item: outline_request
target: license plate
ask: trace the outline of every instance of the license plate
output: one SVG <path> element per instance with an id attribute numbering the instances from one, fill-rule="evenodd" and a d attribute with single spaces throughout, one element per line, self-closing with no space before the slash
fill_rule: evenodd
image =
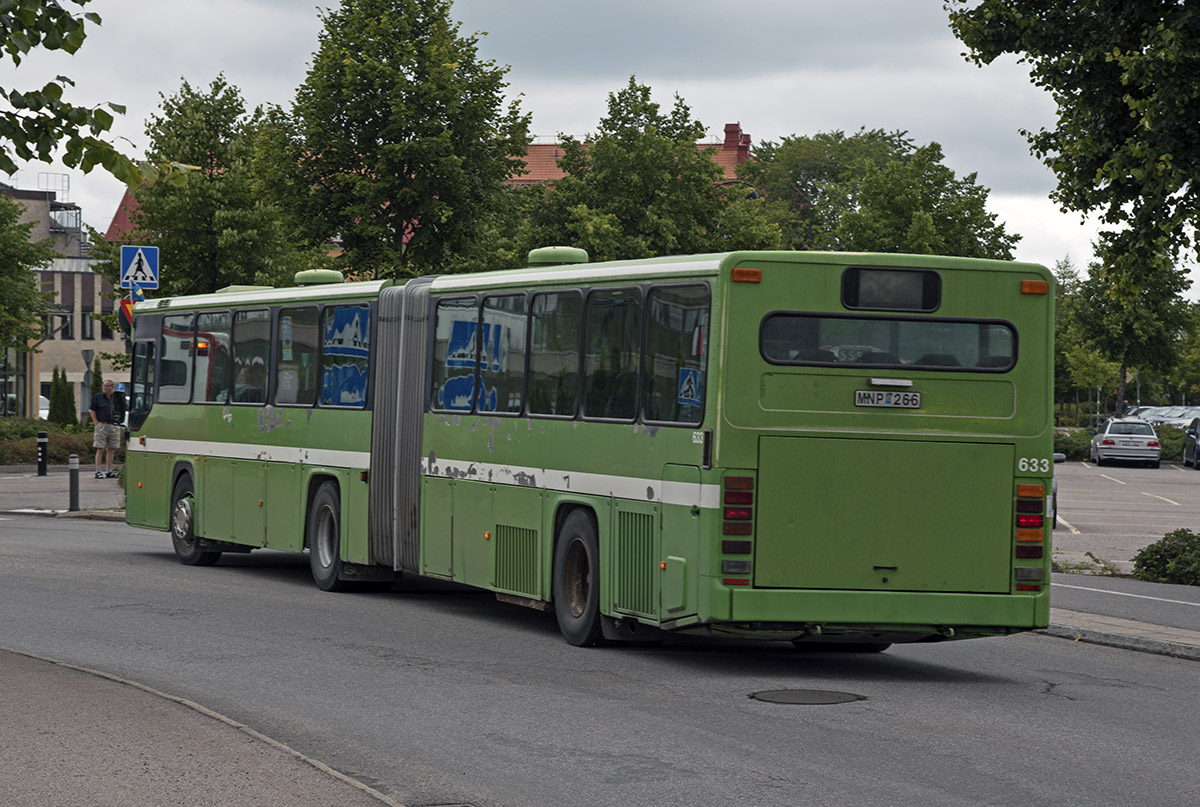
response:
<path id="1" fill-rule="evenodd" d="M 1143 445 L 1136 441 L 1121 441 L 1121 447 L 1140 447 Z"/>
<path id="2" fill-rule="evenodd" d="M 921 392 L 903 392 L 864 390 L 856 390 L 854 400 L 855 406 L 864 407 L 907 408 L 921 408 Z"/>

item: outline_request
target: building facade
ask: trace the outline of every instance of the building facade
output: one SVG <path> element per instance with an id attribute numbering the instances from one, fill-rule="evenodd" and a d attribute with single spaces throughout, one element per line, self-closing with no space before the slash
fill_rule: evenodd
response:
<path id="1" fill-rule="evenodd" d="M 60 199 L 57 190 L 24 190 L 0 183 L 0 191 L 24 206 L 22 222 L 33 222 L 30 240 L 50 239 L 59 255 L 49 266 L 35 272 L 42 290 L 53 292 L 57 311 L 48 318 L 45 335 L 29 352 L 11 352 L 0 361 L 0 389 L 4 394 L 4 414 L 37 417 L 40 396 L 49 397 L 49 388 L 55 367 L 63 370 L 74 391 L 77 412 L 85 418 L 90 399 L 89 384 L 94 357 L 102 357 L 102 374 L 112 378 L 113 366 L 101 354 L 122 354 L 126 348 L 122 335 L 93 318 L 92 314 L 111 314 L 115 306 L 112 284 L 95 273 L 79 205 Z"/>

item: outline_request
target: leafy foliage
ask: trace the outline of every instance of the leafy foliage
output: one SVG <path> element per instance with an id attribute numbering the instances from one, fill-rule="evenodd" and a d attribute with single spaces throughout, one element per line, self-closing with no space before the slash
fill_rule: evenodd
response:
<path id="1" fill-rule="evenodd" d="M 360 276 L 401 276 L 441 270 L 477 242 L 496 198 L 503 193 L 505 180 L 522 170 L 529 120 L 515 101 L 502 110 L 506 70 L 478 56 L 478 36 L 459 36 L 459 24 L 450 20 L 450 0 L 342 0 L 339 8 L 323 13 L 324 28 L 306 80 L 298 91 L 290 119 L 277 110 L 271 117 L 276 170 L 264 173 L 287 204 L 309 243 L 320 244 L 339 237 L 343 251 L 338 261 Z"/>
<path id="2" fill-rule="evenodd" d="M 148 119 L 149 155 L 158 164 L 175 164 L 187 168 L 158 181 L 142 183 L 132 192 L 139 204 L 132 217 L 134 228 L 130 242 L 160 247 L 160 283 L 157 296 L 207 293 L 232 284 L 275 285 L 289 283 L 295 272 L 320 261 L 320 254 L 299 249 L 285 226 L 281 207 L 258 193 L 253 172 L 255 144 L 262 117 L 259 112 L 247 113 L 240 91 L 220 75 L 205 89 L 194 88 L 185 80 L 176 94 L 162 97 L 161 112 Z M 119 251 L 113 246 L 102 246 L 96 252 L 97 270 L 119 285 Z"/>
<path id="3" fill-rule="evenodd" d="M 62 160 L 67 166 L 89 172 L 98 165 L 120 180 L 133 184 L 142 178 L 138 167 L 101 136 L 112 127 L 113 112 L 124 114 L 125 107 L 111 103 L 93 107 L 79 106 L 64 100 L 64 88 L 75 85 L 69 77 L 60 76 L 39 88 L 28 90 L 0 88 L 0 95 L 7 108 L 0 108 L 0 172 L 11 174 L 17 170 L 16 160 L 52 161 L 60 148 Z M 73 13 L 72 4 L 81 10 L 92 0 L 3 0 L 0 5 L 0 52 L 17 66 L 34 49 L 60 50 L 73 55 L 86 39 L 86 24 L 100 25 L 101 18 L 93 12 Z"/>
<path id="4" fill-rule="evenodd" d="M 841 131 L 802 137 L 787 137 L 777 144 L 769 141 L 759 146 L 756 160 L 740 166 L 739 175 L 765 192 L 774 217 L 784 230 L 784 247 L 798 249 L 898 252 L 1009 259 L 1020 236 L 1007 233 L 986 208 L 988 190 L 977 184 L 975 173 L 961 178 L 942 163 L 943 155 L 938 143 L 916 147 L 906 133 L 864 129 L 849 137 Z"/>
<path id="5" fill-rule="evenodd" d="M 1162 539 L 1140 550 L 1134 558 L 1133 576 L 1138 579 L 1161 583 L 1200 586 L 1200 536 L 1187 529 L 1179 529 L 1165 535 Z"/>
<path id="6" fill-rule="evenodd" d="M 1099 211 L 1111 229 L 1104 237 L 1105 267 L 1122 293 L 1165 268 L 1162 256 L 1175 257 L 1181 247 L 1195 247 L 1195 229 L 1200 220 L 1200 140 L 1194 135 L 1200 115 L 1200 8 L 1174 0 L 1090 0 L 944 0 L 954 32 L 968 47 L 968 57 L 981 66 L 1005 54 L 1017 54 L 1030 68 L 1033 82 L 1051 92 L 1059 111 L 1055 128 L 1025 133 L 1033 152 L 1055 172 L 1059 183 L 1053 197 L 1066 208 L 1082 212 Z"/>
<path id="7" fill-rule="evenodd" d="M 1064 453 L 1068 461 L 1079 461 L 1088 460 L 1090 453 L 1090 442 L 1091 436 L 1087 430 L 1079 428 L 1055 428 L 1054 433 L 1054 444 L 1053 451 L 1057 453 Z"/>
<path id="8" fill-rule="evenodd" d="M 45 330 L 44 318 L 53 300 L 53 294 L 40 290 L 34 271 L 50 263 L 55 254 L 49 240 L 31 242 L 29 236 L 35 222 L 20 223 L 23 205 L 6 196 L 0 195 L 0 289 L 3 289 L 4 303 L 0 308 L 0 350 L 15 349 L 24 351 L 30 341 L 40 338 Z"/>
<path id="9" fill-rule="evenodd" d="M 762 216 L 753 200 L 746 200 L 745 185 L 720 186 L 721 170 L 708 154 L 695 146 L 706 130 L 678 95 L 670 112 L 664 114 L 650 96 L 651 89 L 631 76 L 627 87 L 608 96 L 608 113 L 586 142 L 564 135 L 560 143 L 564 153 L 558 164 L 567 174 L 528 209 L 531 245 L 568 244 L 586 249 L 593 260 L 609 260 L 742 249 L 776 248 L 779 244 L 779 229 Z"/>

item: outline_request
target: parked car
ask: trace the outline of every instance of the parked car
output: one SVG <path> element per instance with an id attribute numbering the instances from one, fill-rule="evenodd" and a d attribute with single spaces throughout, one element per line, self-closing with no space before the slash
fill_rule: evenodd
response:
<path id="1" fill-rule="evenodd" d="M 44 420 L 48 419 L 49 411 L 49 401 L 47 397 L 43 396 L 39 396 L 39 405 L 38 418 Z"/>
<path id="2" fill-rule="evenodd" d="M 1156 425 L 1167 425 L 1183 429 L 1196 418 L 1200 417 L 1200 407 L 1190 406 L 1182 406 L 1180 407 L 1173 407 L 1152 417 L 1138 416 Z"/>
<path id="3" fill-rule="evenodd" d="M 1051 529 L 1056 528 L 1057 518 L 1057 505 L 1058 483 L 1057 476 L 1052 477 L 1051 492 L 1051 498 L 1049 512 Z M 1052 454 L 1054 463 L 1061 463 L 1066 461 L 1066 456 L 1064 453 L 1056 452 Z"/>
<path id="4" fill-rule="evenodd" d="M 1197 450 L 1196 446 L 1198 437 L 1198 433 L 1200 433 L 1200 416 L 1192 419 L 1186 427 L 1183 440 L 1182 453 L 1183 461 L 1186 466 L 1196 467 L 1200 471 L 1200 463 L 1197 463 Z"/>
<path id="5" fill-rule="evenodd" d="M 1159 468 L 1161 458 L 1161 446 L 1153 426 L 1148 422 L 1134 418 L 1112 418 L 1092 438 L 1090 446 L 1090 458 L 1096 465 L 1101 466 L 1111 461 L 1146 462 L 1150 467 Z"/>

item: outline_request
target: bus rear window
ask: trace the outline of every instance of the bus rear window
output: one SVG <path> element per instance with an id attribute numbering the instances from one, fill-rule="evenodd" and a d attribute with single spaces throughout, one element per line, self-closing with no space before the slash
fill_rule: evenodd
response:
<path id="1" fill-rule="evenodd" d="M 1017 337 L 1010 323 L 998 321 L 869 316 L 860 317 L 800 312 L 775 312 L 764 318 L 760 332 L 760 348 L 763 358 L 774 364 L 829 366 L 850 365 L 883 368 L 923 369 L 953 371 L 1005 372 L 1015 366 Z"/>

